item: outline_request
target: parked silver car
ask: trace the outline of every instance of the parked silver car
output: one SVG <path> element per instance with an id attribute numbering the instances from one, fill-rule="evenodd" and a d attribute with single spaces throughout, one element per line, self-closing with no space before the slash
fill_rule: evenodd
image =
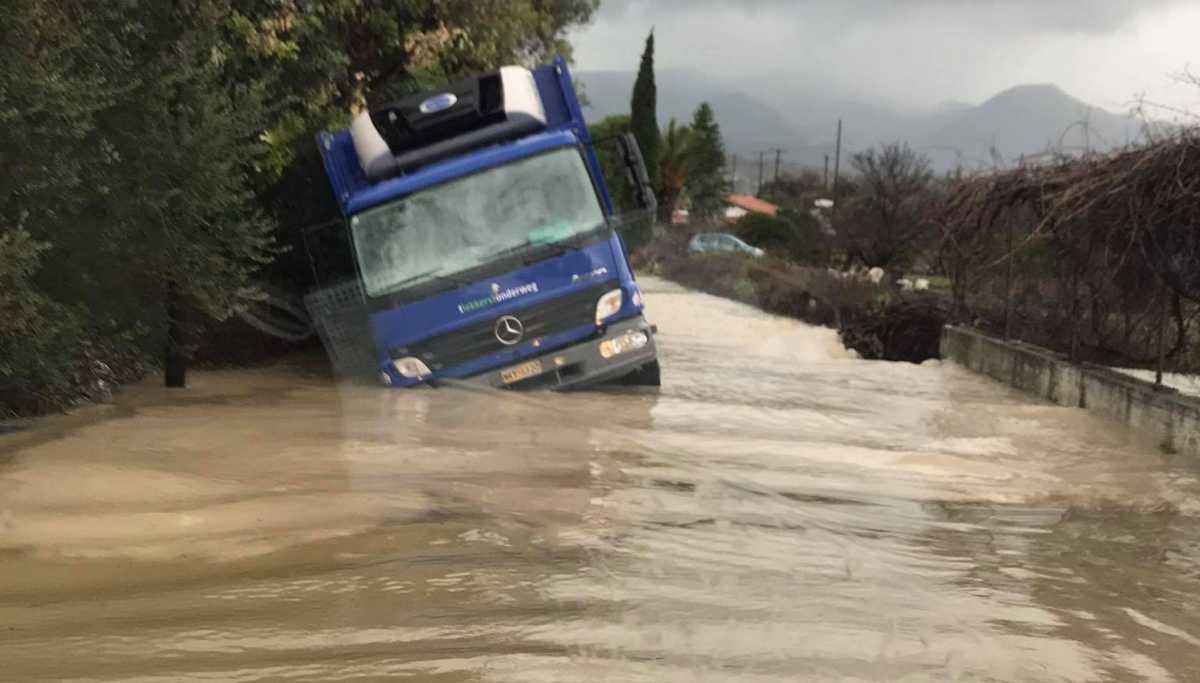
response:
<path id="1" fill-rule="evenodd" d="M 688 250 L 689 254 L 719 252 L 726 252 L 741 253 L 756 257 L 760 257 L 765 254 L 764 250 L 750 245 L 733 235 L 726 233 L 698 233 L 689 241 Z"/>

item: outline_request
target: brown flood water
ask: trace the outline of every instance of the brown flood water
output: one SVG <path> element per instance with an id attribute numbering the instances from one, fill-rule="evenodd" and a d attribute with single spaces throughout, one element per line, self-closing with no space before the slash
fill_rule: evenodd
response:
<path id="1" fill-rule="evenodd" d="M 1200 681 L 1200 489 L 1196 468 L 1126 442 L 1125 434 L 1080 411 L 1040 404 L 952 366 L 891 364 L 848 359 L 832 333 L 655 281 L 646 281 L 651 318 L 660 325 L 665 385 L 661 393 L 501 394 L 459 389 L 402 392 L 336 384 L 300 367 L 196 374 L 187 393 L 135 387 L 115 405 L 43 422 L 32 432 L 0 437 L 0 679 L 91 681 L 261 680 L 610 681 L 948 680 L 1065 681 Z"/>

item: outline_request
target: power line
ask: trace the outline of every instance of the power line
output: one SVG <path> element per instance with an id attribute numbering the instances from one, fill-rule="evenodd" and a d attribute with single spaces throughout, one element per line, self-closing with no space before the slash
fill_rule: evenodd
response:
<path id="1" fill-rule="evenodd" d="M 766 155 L 773 152 L 775 154 L 774 175 L 774 182 L 778 184 L 782 154 L 787 150 L 778 147 L 761 150 L 758 152 L 759 156 L 759 174 L 756 195 L 761 195 L 765 178 Z"/>

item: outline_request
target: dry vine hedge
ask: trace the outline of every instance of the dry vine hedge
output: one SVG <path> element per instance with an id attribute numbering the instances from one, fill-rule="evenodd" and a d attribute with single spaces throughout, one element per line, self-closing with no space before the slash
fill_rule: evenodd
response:
<path id="1" fill-rule="evenodd" d="M 1194 369 L 1200 361 L 1194 322 L 1200 313 L 1200 128 L 1185 128 L 1154 142 L 1107 155 L 1074 159 L 1060 158 L 1046 164 L 963 178 L 955 182 L 945 200 L 931 211 L 930 219 L 942 230 L 942 262 L 953 280 L 954 317 L 998 332 L 1070 353 L 1074 358 L 1109 363 L 1145 365 L 1155 362 L 1160 350 L 1180 369 Z"/>

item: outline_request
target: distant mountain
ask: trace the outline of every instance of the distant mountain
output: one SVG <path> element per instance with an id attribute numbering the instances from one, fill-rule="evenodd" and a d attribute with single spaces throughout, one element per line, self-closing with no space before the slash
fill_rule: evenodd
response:
<path id="1" fill-rule="evenodd" d="M 786 117 L 761 98 L 724 88 L 700 74 L 686 71 L 661 71 L 656 74 L 660 126 L 664 128 L 672 117 L 682 124 L 690 123 L 694 112 L 701 102 L 707 101 L 713 109 L 728 148 L 740 154 L 746 154 L 777 145 L 782 141 L 795 140 L 801 136 L 800 130 Z M 588 103 L 584 108 L 585 117 L 590 123 L 611 115 L 628 113 L 635 73 L 630 72 L 582 72 L 574 75 L 581 84 Z"/>
<path id="2" fill-rule="evenodd" d="M 929 117 L 926 129 L 914 137 L 920 144 L 938 146 L 928 151 L 941 167 L 947 167 L 960 162 L 969 167 L 991 165 L 995 151 L 1003 161 L 1010 162 L 1022 156 L 1043 154 L 1051 150 L 1072 153 L 1109 150 L 1137 140 L 1142 134 L 1142 121 L 1111 113 L 1073 98 L 1054 84 L 1018 85 L 994 96 L 979 106 Z"/>
<path id="3" fill-rule="evenodd" d="M 1077 153 L 1086 149 L 1105 151 L 1141 139 L 1142 121 L 1094 107 L 1049 84 L 1017 85 L 977 105 L 948 101 L 919 112 L 900 112 L 872 102 L 865 95 L 775 76 L 743 80 L 731 85 L 695 72 L 667 71 L 658 73 L 660 119 L 664 125 L 671 116 L 686 122 L 701 100 L 712 104 L 730 150 L 756 166 L 759 150 L 784 147 L 786 166 L 822 167 L 825 155 L 833 155 L 837 118 L 843 119 L 843 164 L 855 152 L 877 144 L 902 140 L 930 158 L 939 171 L 961 166 L 970 169 L 987 168 L 998 160 L 1004 163 L 1054 150 Z M 591 104 L 584 111 L 589 120 L 627 111 L 634 74 L 619 72 L 585 72 L 577 75 Z"/>

